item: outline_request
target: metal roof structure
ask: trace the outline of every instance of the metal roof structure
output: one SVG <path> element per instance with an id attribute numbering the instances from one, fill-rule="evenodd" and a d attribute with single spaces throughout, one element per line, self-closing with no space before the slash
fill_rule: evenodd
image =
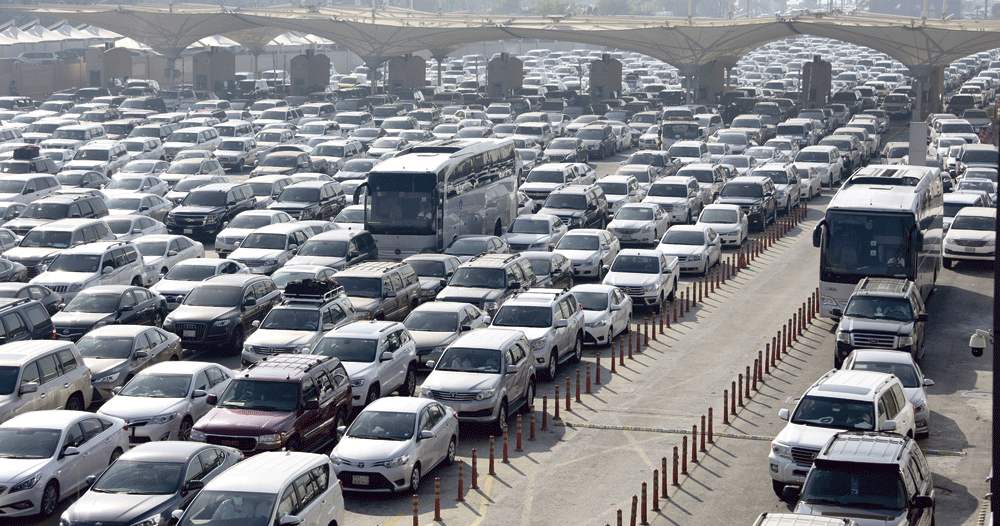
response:
<path id="1" fill-rule="evenodd" d="M 141 4 L 134 6 L 83 6 L 63 5 L 7 6 L 3 9 L 91 24 L 132 38 L 169 57 L 179 57 L 184 48 L 208 36 L 223 35 L 243 44 L 252 52 L 262 50 L 264 44 L 287 30 L 310 34 L 339 43 L 373 64 L 417 51 L 428 50 L 440 57 L 471 43 L 520 38 L 562 40 L 639 52 L 672 64 L 687 74 L 714 60 L 733 65 L 742 56 L 763 44 L 797 35 L 814 35 L 863 45 L 896 58 L 919 76 L 973 53 L 1000 47 L 1000 21 L 922 19 L 865 13 L 812 13 L 764 18 L 716 19 L 709 18 L 594 16 L 533 16 L 438 14 L 387 7 L 375 9 L 357 7 L 287 6 L 253 9 L 238 9 L 196 4 Z"/>

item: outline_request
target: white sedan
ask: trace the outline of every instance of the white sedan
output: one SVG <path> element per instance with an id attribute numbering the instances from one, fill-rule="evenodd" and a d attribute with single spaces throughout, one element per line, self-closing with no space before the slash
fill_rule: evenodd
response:
<path id="1" fill-rule="evenodd" d="M 4 518 L 38 515 L 46 518 L 55 512 L 62 496 L 73 495 L 86 488 L 86 478 L 100 474 L 129 447 L 126 423 L 118 418 L 86 412 L 59 410 L 42 410 L 21 414 L 0 425 L 0 458 L 5 459 L 0 465 L 0 485 L 8 489 L 0 498 L 0 508 L 4 509 Z"/>
<path id="2" fill-rule="evenodd" d="M 203 258 L 205 254 L 204 245 L 194 241 L 184 235 L 158 235 L 144 236 L 134 240 L 135 246 L 142 255 L 147 277 L 147 286 L 155 283 L 172 268 L 182 261 L 195 258 Z"/>
<path id="3" fill-rule="evenodd" d="M 601 279 L 604 275 L 604 267 L 610 265 L 621 249 L 621 242 L 607 230 L 597 229 L 576 229 L 565 234 L 555 247 L 554 252 L 561 254 L 573 262 L 575 275 L 579 277 L 594 277 Z"/>
<path id="4" fill-rule="evenodd" d="M 105 220 L 117 240 L 122 241 L 130 241 L 142 236 L 149 235 L 164 234 L 168 233 L 166 227 L 163 223 L 148 217 L 132 215 L 124 215 L 120 216 L 107 216 Z"/>
<path id="5" fill-rule="evenodd" d="M 738 246 L 742 245 L 748 237 L 748 218 L 738 205 L 718 204 L 707 205 L 700 215 L 695 226 L 704 228 L 708 227 L 714 230 L 720 237 L 722 244 Z"/>
<path id="6" fill-rule="evenodd" d="M 676 225 L 671 227 L 663 237 L 656 249 L 665 255 L 678 257 L 680 272 L 696 272 L 702 274 L 707 273 L 710 268 L 721 260 L 721 238 L 711 227 L 692 225 Z"/>
<path id="7" fill-rule="evenodd" d="M 669 214 L 659 204 L 639 203 L 630 203 L 622 206 L 608 225 L 607 230 L 617 237 L 622 244 L 658 244 L 661 234 L 666 232 L 670 225 Z"/>
<path id="8" fill-rule="evenodd" d="M 576 285 L 570 290 L 576 297 L 583 310 L 585 318 L 585 336 L 584 343 L 590 345 L 609 345 L 618 334 L 627 333 L 630 329 L 630 322 L 633 310 L 633 304 L 631 298 L 615 286 L 599 284 Z"/>
<path id="9" fill-rule="evenodd" d="M 389 397 L 374 401 L 362 410 L 348 429 L 341 428 L 337 431 L 345 434 L 329 456 L 345 491 L 406 491 L 417 494 L 423 476 L 439 464 L 449 465 L 454 462 L 458 438 L 458 420 L 454 410 L 431 399 L 412 397 Z"/>
<path id="10" fill-rule="evenodd" d="M 168 361 L 158 363 L 143 370 L 122 387 L 114 389 L 115 395 L 99 409 L 98 414 L 121 418 L 130 424 L 130 441 L 143 442 L 169 440 L 189 440 L 193 424 L 212 408 L 206 401 L 208 394 L 221 395 L 236 373 L 227 368 L 213 363 L 190 361 Z"/>

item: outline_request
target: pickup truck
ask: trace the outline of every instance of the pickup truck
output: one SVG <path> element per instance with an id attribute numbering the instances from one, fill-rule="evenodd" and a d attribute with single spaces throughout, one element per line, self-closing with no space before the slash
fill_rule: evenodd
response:
<path id="1" fill-rule="evenodd" d="M 679 279 L 679 262 L 677 256 L 668 256 L 657 250 L 647 249 L 625 249 L 620 251 L 612 263 L 605 268 L 606 274 L 602 284 L 616 286 L 632 298 L 634 305 L 651 307 L 657 313 L 663 312 L 667 301 L 673 301 L 675 296 Z"/>

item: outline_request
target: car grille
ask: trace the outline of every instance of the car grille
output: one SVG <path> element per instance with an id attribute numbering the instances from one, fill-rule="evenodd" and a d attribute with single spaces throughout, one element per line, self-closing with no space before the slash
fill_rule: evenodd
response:
<path id="1" fill-rule="evenodd" d="M 791 453 L 793 462 L 800 465 L 811 466 L 816 455 L 819 453 L 820 449 L 796 447 L 791 447 Z"/>
<path id="2" fill-rule="evenodd" d="M 40 273 L 38 268 L 39 260 L 23 260 L 9 259 L 14 262 L 19 263 L 26 267 L 27 277 L 30 279 L 37 276 Z"/>
<path id="3" fill-rule="evenodd" d="M 886 348 L 891 349 L 896 347 L 896 335 L 878 332 L 862 331 L 852 333 L 852 339 L 854 347 L 865 347 Z"/>
<path id="4" fill-rule="evenodd" d="M 348 471 L 339 471 L 338 476 L 342 483 L 345 489 L 351 488 L 364 489 L 379 489 L 386 490 L 393 489 L 393 485 L 382 474 L 370 472 Z M 355 475 L 368 477 L 369 484 L 365 485 L 354 484 L 354 477 Z"/>
<path id="5" fill-rule="evenodd" d="M 181 337 L 182 341 L 200 341 L 204 339 L 205 334 L 206 324 L 192 323 L 177 323 L 175 327 L 177 334 Z M 185 331 L 194 331 L 194 336 L 185 336 Z"/>
<path id="6" fill-rule="evenodd" d="M 205 216 L 196 216 L 174 215 L 172 218 L 173 223 L 180 226 L 203 226 L 205 223 Z"/>
<path id="7" fill-rule="evenodd" d="M 228 436 L 206 435 L 206 442 L 215 445 L 219 445 L 238 448 L 242 451 L 252 451 L 256 449 L 257 439 L 254 437 L 238 437 Z"/>
<path id="8" fill-rule="evenodd" d="M 69 287 L 70 286 L 64 285 L 47 285 L 47 287 L 51 289 L 54 292 L 59 293 L 63 293 L 67 291 Z"/>
<path id="9" fill-rule="evenodd" d="M 983 240 L 975 240 L 955 239 L 955 244 L 966 247 L 982 247 L 986 246 L 987 241 Z"/>
<path id="10" fill-rule="evenodd" d="M 178 295 L 164 295 L 164 299 L 169 303 L 175 303 L 179 304 L 183 302 L 185 295 L 182 294 Z"/>
<path id="11" fill-rule="evenodd" d="M 266 354 L 271 355 L 285 353 L 290 353 L 294 352 L 294 347 L 280 347 L 258 346 L 250 346 L 249 349 L 252 352 L 258 354 Z"/>
<path id="12" fill-rule="evenodd" d="M 464 402 L 473 401 L 476 397 L 476 393 L 447 391 L 431 390 L 432 397 L 437 400 L 442 401 Z"/>
<path id="13" fill-rule="evenodd" d="M 539 192 L 524 192 L 528 197 L 534 200 L 543 200 L 548 197 L 549 193 L 543 192 Z"/>
<path id="14" fill-rule="evenodd" d="M 571 223 L 572 219 L 572 217 L 565 217 L 559 216 L 559 219 L 564 223 L 562 224 L 568 225 Z"/>
<path id="15" fill-rule="evenodd" d="M 255 267 L 264 266 L 265 264 L 263 260 L 236 260 L 239 262 L 249 267 Z"/>
<path id="16" fill-rule="evenodd" d="M 66 339 L 75 339 L 90 331 L 90 327 L 63 327 L 61 328 L 57 327 L 56 332 L 57 338 Z"/>
<path id="17" fill-rule="evenodd" d="M 137 444 L 150 442 L 152 441 L 151 437 L 143 436 L 139 436 L 129 435 L 129 444 Z"/>
<path id="18" fill-rule="evenodd" d="M 618 287 L 628 295 L 641 295 L 645 292 L 644 287 Z"/>
<path id="19" fill-rule="evenodd" d="M 525 251 L 529 248 L 529 244 L 509 244 L 510 250 L 516 252 L 521 251 Z"/>
<path id="20" fill-rule="evenodd" d="M 631 235 L 635 234 L 639 232 L 639 229 L 638 229 L 616 228 L 615 231 L 620 234 L 625 235 Z"/>
<path id="21" fill-rule="evenodd" d="M 23 226 L 7 227 L 11 230 L 18 235 L 24 236 L 38 225 L 32 225 L 30 226 Z"/>

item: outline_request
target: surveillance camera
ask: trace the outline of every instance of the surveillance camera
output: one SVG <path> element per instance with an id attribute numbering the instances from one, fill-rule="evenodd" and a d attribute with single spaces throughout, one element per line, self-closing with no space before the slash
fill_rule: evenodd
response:
<path id="1" fill-rule="evenodd" d="M 973 356 L 978 358 L 983 356 L 986 343 L 985 337 L 977 333 L 970 337 L 969 345 L 971 349 Z"/>

